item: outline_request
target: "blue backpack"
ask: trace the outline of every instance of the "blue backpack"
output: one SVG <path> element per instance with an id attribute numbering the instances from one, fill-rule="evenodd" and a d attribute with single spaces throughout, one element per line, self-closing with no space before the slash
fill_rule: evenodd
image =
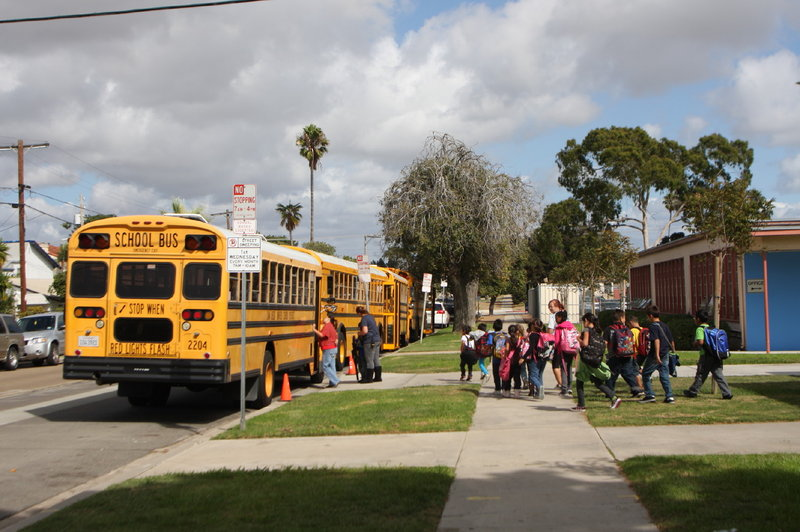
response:
<path id="1" fill-rule="evenodd" d="M 719 359 L 720 360 L 724 360 L 730 357 L 730 352 L 727 334 L 724 330 L 710 327 L 706 327 L 704 330 L 704 348 L 706 353 Z"/>

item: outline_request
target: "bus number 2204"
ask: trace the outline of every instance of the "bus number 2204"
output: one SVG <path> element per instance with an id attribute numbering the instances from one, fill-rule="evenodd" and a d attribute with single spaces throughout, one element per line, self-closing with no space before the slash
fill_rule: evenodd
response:
<path id="1" fill-rule="evenodd" d="M 207 350 L 207 340 L 199 340 L 192 339 L 188 341 L 187 350 Z"/>

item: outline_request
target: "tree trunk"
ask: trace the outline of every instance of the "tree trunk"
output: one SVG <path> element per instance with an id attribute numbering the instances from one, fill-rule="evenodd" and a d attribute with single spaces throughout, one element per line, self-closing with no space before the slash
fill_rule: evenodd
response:
<path id="1" fill-rule="evenodd" d="M 314 171 L 313 166 L 310 171 L 310 242 L 314 242 Z"/>
<path id="2" fill-rule="evenodd" d="M 475 323 L 476 311 L 479 283 L 477 280 L 472 280 L 464 284 L 461 279 L 455 278 L 451 279 L 455 310 L 455 314 L 453 324 L 453 331 L 460 334 L 462 326 L 468 326 L 474 329 Z"/>
<path id="3" fill-rule="evenodd" d="M 714 261 L 714 275 L 713 284 L 714 288 L 713 293 L 713 326 L 720 328 L 720 309 L 722 286 L 721 288 L 722 272 L 722 266 L 725 253 L 713 253 Z"/>

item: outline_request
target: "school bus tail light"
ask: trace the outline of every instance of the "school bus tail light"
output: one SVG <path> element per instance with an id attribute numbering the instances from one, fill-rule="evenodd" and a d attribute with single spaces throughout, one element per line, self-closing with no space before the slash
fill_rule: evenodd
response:
<path id="1" fill-rule="evenodd" d="M 76 307 L 74 310 L 74 316 L 77 318 L 84 318 L 97 319 L 104 318 L 105 314 L 105 310 L 101 307 Z"/>
<path id="2" fill-rule="evenodd" d="M 209 251 L 217 249 L 217 241 L 215 235 L 186 235 L 185 240 L 185 249 L 192 251 Z"/>
<path id="3" fill-rule="evenodd" d="M 213 320 L 214 316 L 213 311 L 204 309 L 186 309 L 182 311 L 182 319 L 186 321 L 209 321 Z"/>
<path id="4" fill-rule="evenodd" d="M 110 238 L 108 233 L 83 233 L 79 236 L 78 243 L 78 247 L 81 249 L 108 249 L 110 245 Z"/>

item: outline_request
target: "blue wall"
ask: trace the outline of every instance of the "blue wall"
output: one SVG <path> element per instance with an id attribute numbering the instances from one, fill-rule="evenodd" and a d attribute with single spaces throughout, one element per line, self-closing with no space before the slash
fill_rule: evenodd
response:
<path id="1" fill-rule="evenodd" d="M 767 252 L 767 275 L 769 302 L 770 332 L 770 351 L 800 351 L 800 335 L 796 334 L 799 326 L 794 314 L 800 307 L 800 280 L 797 273 L 800 268 L 800 251 L 795 251 Z M 764 293 L 745 293 L 747 343 L 747 351 L 762 351 L 766 349 L 764 305 Z M 744 258 L 744 269 L 745 279 L 764 279 L 761 253 L 747 253 Z"/>

